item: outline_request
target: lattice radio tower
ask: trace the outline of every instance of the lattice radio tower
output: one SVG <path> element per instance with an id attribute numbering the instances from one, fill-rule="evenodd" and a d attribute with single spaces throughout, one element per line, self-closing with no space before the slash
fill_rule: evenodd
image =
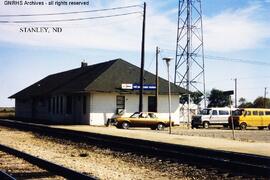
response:
<path id="1" fill-rule="evenodd" d="M 178 15 L 177 40 L 176 49 L 175 68 L 175 72 L 174 83 L 179 86 L 183 87 L 192 92 L 197 91 L 201 92 L 203 95 L 204 106 L 206 106 L 205 87 L 204 55 L 203 35 L 202 22 L 202 17 L 201 0 L 179 0 Z"/>

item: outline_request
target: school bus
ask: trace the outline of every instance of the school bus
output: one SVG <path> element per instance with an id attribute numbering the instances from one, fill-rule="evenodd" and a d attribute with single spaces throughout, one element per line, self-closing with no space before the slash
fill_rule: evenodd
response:
<path id="1" fill-rule="evenodd" d="M 232 116 L 232 118 L 230 116 L 228 120 L 229 122 L 229 126 L 232 127 L 231 118 L 232 120 L 233 118 L 234 125 L 237 129 L 238 126 L 241 130 L 245 130 L 248 127 L 257 127 L 261 130 L 267 127 L 270 131 L 270 109 L 256 108 L 239 108 Z"/>

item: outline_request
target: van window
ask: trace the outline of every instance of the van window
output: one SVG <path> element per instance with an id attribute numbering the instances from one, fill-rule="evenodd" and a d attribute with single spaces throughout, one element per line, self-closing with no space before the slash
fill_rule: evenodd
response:
<path id="1" fill-rule="evenodd" d="M 251 115 L 251 111 L 246 111 L 244 115 L 246 116 L 250 116 Z"/>
<path id="2" fill-rule="evenodd" d="M 265 115 L 270 115 L 270 111 L 265 111 Z"/>
<path id="3" fill-rule="evenodd" d="M 259 116 L 263 116 L 264 114 L 264 112 L 263 111 L 259 111 Z"/>
<path id="4" fill-rule="evenodd" d="M 229 112 L 225 110 L 219 110 L 219 115 L 229 115 Z"/>
<path id="5" fill-rule="evenodd" d="M 210 114 L 210 110 L 212 109 L 204 109 L 201 111 L 201 115 L 209 115 Z"/>
<path id="6" fill-rule="evenodd" d="M 253 115 L 258 115 L 258 111 L 253 111 Z"/>
<path id="7" fill-rule="evenodd" d="M 218 115 L 217 112 L 217 110 L 213 110 L 212 113 L 212 115 Z"/>
<path id="8" fill-rule="evenodd" d="M 240 116 L 245 113 L 243 109 L 238 109 L 240 110 L 233 111 L 233 115 L 236 116 Z"/>

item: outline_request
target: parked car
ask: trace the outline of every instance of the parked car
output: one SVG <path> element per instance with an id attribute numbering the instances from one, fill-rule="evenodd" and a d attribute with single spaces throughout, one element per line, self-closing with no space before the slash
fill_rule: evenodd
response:
<path id="1" fill-rule="evenodd" d="M 270 109 L 254 108 L 242 108 L 238 110 L 232 115 L 234 126 L 234 127 L 238 128 L 238 126 L 241 130 L 245 130 L 248 127 L 259 127 L 257 128 L 261 130 L 268 126 L 269 131 L 270 129 Z M 230 119 L 229 117 L 229 126 L 232 127 L 231 117 Z"/>
<path id="2" fill-rule="evenodd" d="M 222 125 L 225 127 L 229 126 L 228 125 L 228 117 L 229 119 L 231 109 L 229 108 L 227 107 L 222 107 L 218 108 L 207 108 L 202 110 L 200 114 L 192 117 L 191 126 L 193 128 L 197 128 L 201 126 L 207 129 L 211 125 Z M 232 109 L 232 110 L 236 110 L 234 109 Z"/>
<path id="3" fill-rule="evenodd" d="M 164 128 L 169 126 L 169 120 L 167 119 L 162 119 L 157 117 L 155 113 L 151 112 L 136 112 L 129 117 L 117 117 L 112 119 L 112 124 L 116 126 L 118 128 L 128 129 L 130 127 L 148 127 L 152 129 L 153 130 L 157 129 L 158 130 L 163 130 Z M 174 121 L 172 119 L 172 126 L 174 125 Z"/>

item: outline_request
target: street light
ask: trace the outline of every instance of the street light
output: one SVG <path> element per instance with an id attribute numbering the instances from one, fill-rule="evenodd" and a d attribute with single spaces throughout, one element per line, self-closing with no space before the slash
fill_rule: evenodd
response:
<path id="1" fill-rule="evenodd" d="M 168 80 L 168 100 L 169 106 L 168 104 L 169 108 L 169 134 L 171 134 L 171 129 L 172 125 L 171 118 L 171 95 L 170 80 L 169 66 L 169 62 L 174 59 L 171 57 L 167 57 L 162 59 L 165 61 L 166 61 L 167 66 Z"/>

